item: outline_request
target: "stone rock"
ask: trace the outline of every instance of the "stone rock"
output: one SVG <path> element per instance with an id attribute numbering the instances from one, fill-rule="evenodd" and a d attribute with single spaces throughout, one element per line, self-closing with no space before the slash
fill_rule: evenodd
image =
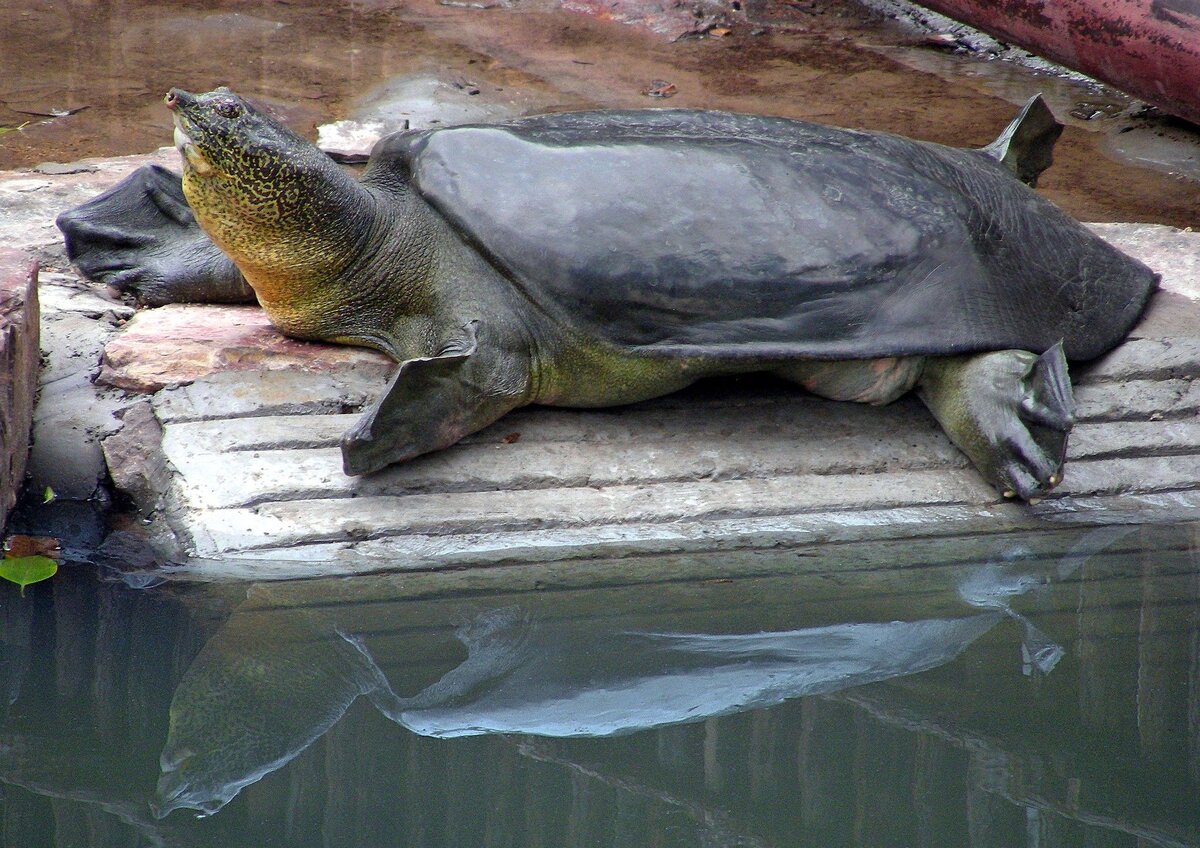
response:
<path id="1" fill-rule="evenodd" d="M 672 41 L 704 34 L 716 28 L 727 28 L 735 24 L 745 23 L 746 15 L 739 11 L 742 6 L 731 6 L 718 0 L 702 0 L 690 3 L 661 3 L 654 0 L 627 0 L 618 4 L 607 0 L 562 0 L 561 6 L 564 10 L 643 27 Z"/>
<path id="2" fill-rule="evenodd" d="M 318 146 L 328 153 L 345 157 L 360 157 L 368 155 L 377 141 L 390 131 L 384 123 L 379 121 L 360 122 L 352 120 L 340 120 L 335 122 L 318 127 Z"/>
<path id="3" fill-rule="evenodd" d="M 37 288 L 38 274 L 36 262 L 27 254 L 9 249 L 0 249 L 0 530 L 4 526 L 9 512 L 15 503 L 24 478 L 29 449 L 40 362 L 40 320 Z"/>
<path id="4" fill-rule="evenodd" d="M 1193 301 L 1200 300 L 1200 233 L 1190 228 L 1183 230 L 1171 226 L 1137 223 L 1094 223 L 1087 226 L 1120 249 L 1140 260 L 1160 274 L 1162 288 Z"/>
<path id="5" fill-rule="evenodd" d="M 162 429 L 148 401 L 142 401 L 127 408 L 122 416 L 123 425 L 121 429 L 104 439 L 101 444 L 116 487 L 132 496 L 150 512 L 155 510 L 166 493 L 170 483 L 170 474 L 157 447 L 162 438 Z"/>
<path id="6" fill-rule="evenodd" d="M 44 272 L 39 275 L 39 297 L 42 307 L 41 341 L 44 354 L 37 407 L 34 412 L 33 443 L 27 470 L 31 484 L 39 491 L 49 486 L 60 499 L 84 500 L 92 497 L 106 473 L 99 440 L 119 426 L 115 412 L 127 403 L 120 392 L 94 385 L 103 346 L 119 325 L 133 314 L 133 309 L 112 298 L 104 289 L 84 282 L 70 274 Z"/>
<path id="7" fill-rule="evenodd" d="M 168 499 L 172 490 L 173 475 L 159 447 L 162 437 L 162 428 L 148 400 L 140 400 L 120 412 L 122 427 L 99 441 L 110 471 L 114 487 L 134 498 L 139 505 L 144 521 L 138 529 L 138 546 L 144 553 L 136 559 L 141 562 L 147 558 L 174 557 L 180 554 L 168 517 L 171 511 Z M 105 563 L 123 572 L 136 571 L 140 568 L 137 561 L 127 560 L 122 564 L 112 561 Z M 106 552 L 115 557 L 130 550 Z"/>
<path id="8" fill-rule="evenodd" d="M 372 374 L 382 381 L 396 366 L 385 355 L 361 348 L 301 342 L 285 337 L 272 327 L 262 309 L 248 306 L 175 305 L 139 312 L 105 347 L 98 383 L 137 392 L 154 392 L 167 386 L 185 384 L 211 374 L 229 371 L 263 371 L 294 370 L 317 372 L 350 370 Z"/>
<path id="9" fill-rule="evenodd" d="M 1200 297 L 1200 232 L 1159 225 L 1128 223 L 1088 224 L 1093 230 L 1122 250 L 1140 260 L 1160 274 L 1160 290 L 1153 299 L 1143 318 L 1132 334 L 1132 338 L 1167 339 L 1187 339 L 1196 336 L 1194 304 Z"/>
<path id="10" fill-rule="evenodd" d="M 36 173 L 54 176 L 61 176 L 84 173 L 94 173 L 100 169 L 96 166 L 85 162 L 71 163 L 42 162 L 33 169 Z"/>

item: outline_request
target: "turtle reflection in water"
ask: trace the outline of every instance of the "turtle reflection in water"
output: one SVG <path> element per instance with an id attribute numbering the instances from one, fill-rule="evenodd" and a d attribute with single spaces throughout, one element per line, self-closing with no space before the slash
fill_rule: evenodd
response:
<path id="1" fill-rule="evenodd" d="M 827 398 L 883 404 L 915 388 L 955 443 L 1005 496 L 1038 497 L 1059 481 L 1074 410 L 1066 359 L 1092 359 L 1121 342 L 1139 316 L 1158 278 L 1030 190 L 1062 128 L 1036 97 L 987 149 L 970 150 L 777 118 L 687 110 L 604 111 L 552 114 L 502 123 L 399 133 L 380 140 L 358 181 L 312 145 L 225 88 L 197 96 L 174 88 L 167 97 L 184 163 L 183 178 L 151 167 L 59 219 L 71 258 L 85 274 L 153 302 L 258 300 L 277 329 L 293 337 L 376 347 L 402 363 L 384 396 L 341 441 L 345 471 L 357 475 L 448 446 L 523 404 L 605 407 L 672 393 L 704 376 L 772 372 Z"/>

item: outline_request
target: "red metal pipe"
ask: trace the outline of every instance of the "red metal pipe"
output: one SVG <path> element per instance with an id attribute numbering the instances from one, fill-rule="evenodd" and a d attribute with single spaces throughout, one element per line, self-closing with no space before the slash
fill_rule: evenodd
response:
<path id="1" fill-rule="evenodd" d="M 1200 0 L 991 0 L 921 0 L 922 5 L 1125 91 L 1172 114 L 1200 124 Z"/>

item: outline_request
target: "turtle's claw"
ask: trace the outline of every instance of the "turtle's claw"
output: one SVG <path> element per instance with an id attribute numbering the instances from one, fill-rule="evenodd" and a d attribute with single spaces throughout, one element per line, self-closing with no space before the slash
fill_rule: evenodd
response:
<path id="1" fill-rule="evenodd" d="M 179 175 L 157 166 L 145 166 L 93 200 L 60 215 L 56 223 L 64 235 L 68 256 L 84 276 L 133 295 L 150 306 L 176 302 L 254 303 L 254 294 L 234 264 L 203 233 L 186 203 Z"/>
<path id="2" fill-rule="evenodd" d="M 1022 500 L 1029 501 L 1047 493 L 1055 484 L 1050 481 L 1058 479 L 1058 475 L 1054 473 L 1057 469 L 1051 467 L 1055 461 L 1039 449 L 1034 456 L 1022 457 L 1022 461 L 1012 461 L 1005 464 L 1000 475 L 1010 486 L 1003 491 L 1005 497 L 1018 497 Z"/>
<path id="3" fill-rule="evenodd" d="M 921 396 L 953 440 L 1006 499 L 1036 500 L 1061 482 L 1069 432 L 1074 422 L 1074 405 L 1063 351 L 1058 344 L 1040 357 L 1024 351 L 1002 351 L 971 356 L 929 360 L 921 384 Z"/>

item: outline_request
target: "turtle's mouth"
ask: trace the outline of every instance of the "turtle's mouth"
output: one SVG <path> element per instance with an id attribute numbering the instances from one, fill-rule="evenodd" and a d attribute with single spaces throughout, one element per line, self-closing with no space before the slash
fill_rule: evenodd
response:
<path id="1" fill-rule="evenodd" d="M 197 173 L 202 176 L 209 174 L 215 169 L 187 133 L 183 124 L 183 116 L 177 113 L 174 116 L 174 130 L 173 137 L 174 143 L 187 165 Z"/>

